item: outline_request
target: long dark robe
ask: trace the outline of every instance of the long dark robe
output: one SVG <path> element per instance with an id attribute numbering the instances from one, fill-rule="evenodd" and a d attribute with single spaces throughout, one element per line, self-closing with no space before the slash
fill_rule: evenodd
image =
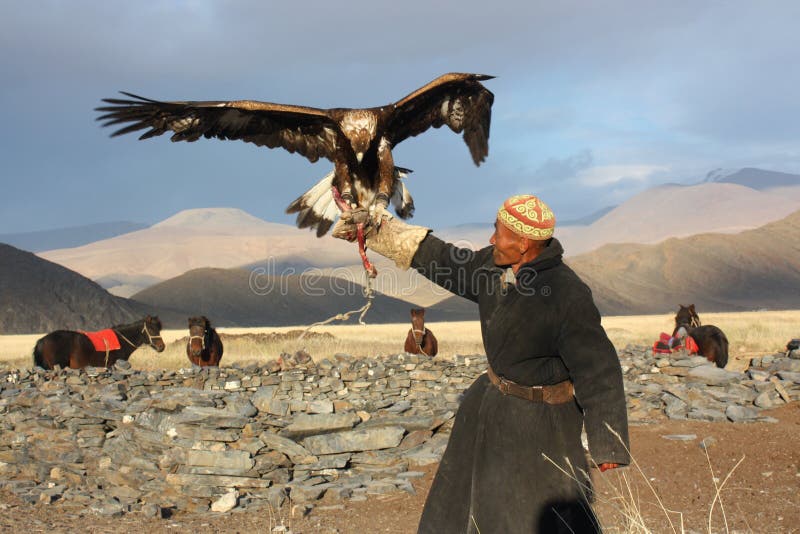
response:
<path id="1" fill-rule="evenodd" d="M 576 401 L 558 405 L 535 403 L 500 393 L 483 375 L 464 393 L 451 436 L 428 497 L 419 527 L 419 533 L 472 533 L 591 532 L 600 530 L 589 506 L 588 466 L 580 439 L 581 427 L 585 427 L 593 460 L 598 464 L 609 462 L 625 465 L 629 462 L 627 418 L 621 368 L 614 348 L 605 333 L 588 287 L 562 262 L 563 248 L 554 238 L 537 258 L 519 269 L 515 281 L 508 282 L 505 270 L 494 266 L 491 246 L 476 252 L 450 245 L 429 234 L 421 243 L 411 265 L 434 282 L 455 293 L 478 303 L 484 344 L 489 364 L 496 374 L 523 385 L 551 385 L 571 378 L 575 388 Z M 606 428 L 606 422 L 620 435 L 626 447 Z"/>

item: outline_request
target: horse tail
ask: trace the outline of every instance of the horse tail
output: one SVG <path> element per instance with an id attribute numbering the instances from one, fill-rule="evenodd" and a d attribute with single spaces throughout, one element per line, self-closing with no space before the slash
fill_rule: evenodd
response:
<path id="1" fill-rule="evenodd" d="M 719 328 L 715 328 L 713 335 L 719 348 L 715 359 L 716 367 L 723 368 L 727 365 L 729 345 L 726 335 Z"/>
<path id="2" fill-rule="evenodd" d="M 33 352 L 33 367 L 41 367 L 45 369 L 47 368 L 45 364 L 42 351 L 43 351 L 42 347 L 44 338 L 38 340 L 34 347 Z"/>

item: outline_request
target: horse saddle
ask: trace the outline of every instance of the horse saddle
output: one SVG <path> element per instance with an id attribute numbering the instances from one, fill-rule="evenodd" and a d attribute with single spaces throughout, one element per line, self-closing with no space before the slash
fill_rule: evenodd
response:
<path id="1" fill-rule="evenodd" d="M 659 353 L 670 354 L 679 350 L 683 349 L 689 354 L 695 354 L 699 353 L 699 347 L 696 342 L 691 336 L 687 336 L 681 340 L 676 338 L 674 338 L 665 333 L 661 333 L 659 339 L 653 345 L 653 353 Z"/>
<path id="2" fill-rule="evenodd" d="M 118 337 L 112 329 L 100 330 L 102 331 L 90 332 L 81 331 L 81 333 L 88 337 L 92 342 L 96 351 L 103 352 L 120 349 L 121 347 Z"/>

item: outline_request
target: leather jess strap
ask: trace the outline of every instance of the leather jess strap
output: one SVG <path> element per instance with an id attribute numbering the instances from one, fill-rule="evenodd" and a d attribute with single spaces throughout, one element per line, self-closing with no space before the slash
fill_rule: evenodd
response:
<path id="1" fill-rule="evenodd" d="M 574 387 L 569 379 L 553 385 L 539 386 L 524 386 L 496 375 L 490 367 L 487 367 L 487 373 L 491 383 L 498 388 L 501 393 L 518 397 L 533 402 L 541 402 L 549 404 L 560 404 L 568 402 L 572 400 L 574 396 Z"/>

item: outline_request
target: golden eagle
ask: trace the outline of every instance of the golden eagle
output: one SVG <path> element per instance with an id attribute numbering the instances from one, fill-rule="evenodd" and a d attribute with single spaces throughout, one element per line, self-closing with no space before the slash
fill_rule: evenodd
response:
<path id="1" fill-rule="evenodd" d="M 413 200 L 401 180 L 409 170 L 394 166 L 391 148 L 411 136 L 419 135 L 431 127 L 438 128 L 445 124 L 455 133 L 462 133 L 475 164 L 479 165 L 488 156 L 488 142 L 493 94 L 479 82 L 494 78 L 479 74 L 451 73 L 441 76 L 395 103 L 373 108 L 359 109 L 340 108 L 324 109 L 247 100 L 233 101 L 208 101 L 162 102 L 123 92 L 129 99 L 103 99 L 109 105 L 95 108 L 103 114 L 97 118 L 106 126 L 128 124 L 111 135 L 115 136 L 146 129 L 139 139 L 146 139 L 172 131 L 171 141 L 195 141 L 201 137 L 244 141 L 271 148 L 281 147 L 293 153 L 298 152 L 313 163 L 323 156 L 334 163 L 334 170 L 287 208 L 287 213 L 298 213 L 297 226 L 316 228 L 318 236 L 325 235 L 344 203 L 333 202 L 339 195 L 350 207 L 358 206 L 383 213 L 391 200 L 399 217 L 408 218 L 414 211 Z"/>

